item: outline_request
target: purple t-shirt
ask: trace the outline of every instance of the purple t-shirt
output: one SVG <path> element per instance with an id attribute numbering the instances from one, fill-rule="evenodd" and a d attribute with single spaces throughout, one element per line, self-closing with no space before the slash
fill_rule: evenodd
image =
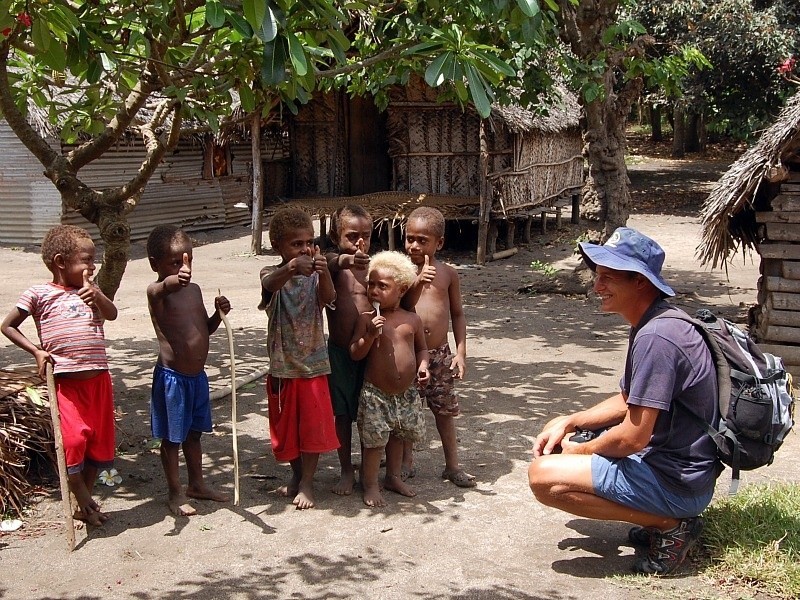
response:
<path id="1" fill-rule="evenodd" d="M 629 404 L 660 409 L 650 443 L 639 453 L 666 488 L 680 495 L 693 495 L 711 491 L 721 470 L 715 443 L 684 410 L 675 407 L 674 399 L 679 398 L 699 416 L 712 424 L 718 419 L 717 401 L 718 395 L 716 372 L 711 354 L 701 336 L 689 322 L 662 317 L 648 322 L 634 336 L 621 386 Z M 629 389 L 625 389 L 625 381 L 630 381 Z"/>

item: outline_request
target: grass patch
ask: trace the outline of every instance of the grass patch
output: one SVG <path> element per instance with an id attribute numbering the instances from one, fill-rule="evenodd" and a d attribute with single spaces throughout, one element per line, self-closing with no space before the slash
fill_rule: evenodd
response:
<path id="1" fill-rule="evenodd" d="M 747 486 L 735 495 L 716 501 L 704 512 L 705 524 L 702 541 L 710 555 L 711 563 L 705 573 L 717 580 L 730 581 L 735 580 L 747 586 L 780 598 L 791 599 L 800 598 L 800 484 L 785 483 L 781 484 Z"/>
<path id="2" fill-rule="evenodd" d="M 555 276 L 558 270 L 553 265 L 544 262 L 537 259 L 530 263 L 530 267 L 536 271 L 540 272 L 549 277 Z"/>

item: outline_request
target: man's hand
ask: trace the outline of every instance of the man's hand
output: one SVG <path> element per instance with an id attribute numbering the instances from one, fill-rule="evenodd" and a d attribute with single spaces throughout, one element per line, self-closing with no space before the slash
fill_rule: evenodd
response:
<path id="1" fill-rule="evenodd" d="M 569 417 L 563 416 L 554 419 L 549 422 L 535 439 L 533 447 L 533 453 L 535 458 L 545 455 L 556 453 L 564 448 L 565 438 L 574 432 L 575 428 L 569 424 Z M 567 444 L 571 444 L 577 446 L 578 444 L 567 442 Z"/>

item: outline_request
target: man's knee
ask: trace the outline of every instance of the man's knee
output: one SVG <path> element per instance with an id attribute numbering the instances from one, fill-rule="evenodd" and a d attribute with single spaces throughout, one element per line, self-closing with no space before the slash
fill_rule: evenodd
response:
<path id="1" fill-rule="evenodd" d="M 551 460 L 547 457 L 541 457 L 532 461 L 529 467 L 528 472 L 529 487 L 536 498 L 541 502 L 546 498 L 552 496 L 552 491 L 553 483 L 551 479 Z"/>
<path id="2" fill-rule="evenodd" d="M 590 457 L 561 455 L 550 455 L 537 458 L 530 465 L 528 471 L 529 486 L 536 498 L 542 503 L 549 504 L 548 500 L 570 492 L 593 492 L 591 480 L 591 468 Z"/>

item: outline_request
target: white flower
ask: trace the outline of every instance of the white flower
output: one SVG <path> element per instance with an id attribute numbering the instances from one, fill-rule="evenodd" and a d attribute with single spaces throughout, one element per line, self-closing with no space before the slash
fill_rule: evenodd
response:
<path id="1" fill-rule="evenodd" d="M 117 469 L 113 468 L 109 470 L 104 470 L 99 473 L 98 478 L 99 482 L 107 486 L 112 487 L 122 482 L 122 478 L 118 473 Z"/>

